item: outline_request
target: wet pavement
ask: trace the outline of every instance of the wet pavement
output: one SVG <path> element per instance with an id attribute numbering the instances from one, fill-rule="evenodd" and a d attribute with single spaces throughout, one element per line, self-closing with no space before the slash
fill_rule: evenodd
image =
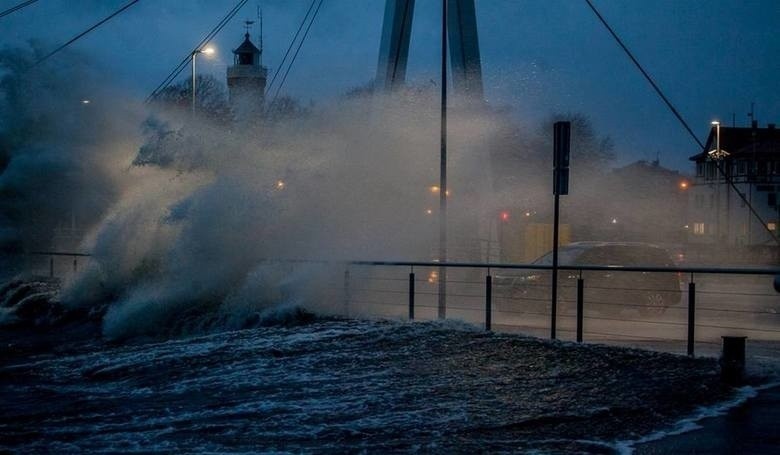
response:
<path id="1" fill-rule="evenodd" d="M 698 421 L 699 429 L 681 434 L 671 436 L 635 446 L 635 455 L 676 454 L 780 454 L 780 384 L 770 388 L 759 390 L 755 397 L 750 398 L 741 405 L 729 410 L 726 414 L 708 418 Z"/>

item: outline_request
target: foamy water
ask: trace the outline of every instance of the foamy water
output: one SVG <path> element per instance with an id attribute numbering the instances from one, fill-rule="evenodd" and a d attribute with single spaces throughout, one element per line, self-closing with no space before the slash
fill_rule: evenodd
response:
<path id="1" fill-rule="evenodd" d="M 458 323 L 412 323 L 322 319 L 296 325 L 267 327 L 164 342 L 111 345 L 96 341 L 60 345 L 58 351 L 8 357 L 1 369 L 0 446 L 3 450 L 68 452 L 77 450 L 134 452 L 163 451 L 212 452 L 282 451 L 304 452 L 367 451 L 519 451 L 613 453 L 626 450 L 635 441 L 649 438 L 706 407 L 734 397 L 719 384 L 715 361 L 592 345 L 542 341 L 514 335 L 489 334 Z"/>

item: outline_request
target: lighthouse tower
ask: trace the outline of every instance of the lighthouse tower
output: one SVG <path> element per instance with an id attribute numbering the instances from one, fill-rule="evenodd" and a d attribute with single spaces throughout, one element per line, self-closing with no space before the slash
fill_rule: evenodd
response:
<path id="1" fill-rule="evenodd" d="M 262 107 L 264 100 L 267 77 L 267 68 L 262 65 L 262 48 L 258 48 L 251 42 L 249 30 L 254 21 L 246 21 L 247 30 L 244 36 L 244 40 L 239 47 L 233 50 L 234 58 L 234 63 L 227 68 L 227 82 L 231 107 L 237 119 L 247 119 L 262 112 Z"/>

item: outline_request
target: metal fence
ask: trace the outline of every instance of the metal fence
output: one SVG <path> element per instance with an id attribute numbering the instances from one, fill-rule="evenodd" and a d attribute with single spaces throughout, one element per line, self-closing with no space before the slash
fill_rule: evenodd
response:
<path id="1" fill-rule="evenodd" d="M 439 281 L 446 272 L 446 318 L 483 326 L 487 330 L 497 330 L 580 342 L 584 341 L 637 346 L 689 354 L 718 351 L 722 336 L 748 336 L 752 343 L 764 341 L 773 343 L 774 355 L 780 355 L 780 294 L 774 291 L 772 283 L 780 268 L 559 266 L 557 303 L 553 306 L 551 292 L 552 267 L 548 265 L 524 264 L 387 261 L 357 261 L 269 260 L 264 262 L 278 269 L 277 278 L 291 276 L 306 268 L 305 278 L 294 285 L 305 287 L 308 283 L 318 297 L 346 316 L 419 320 L 439 319 Z M 75 253 L 35 252 L 28 255 L 28 272 L 65 280 L 76 275 L 89 259 L 89 254 Z"/>
<path id="2" fill-rule="evenodd" d="M 746 336 L 756 341 L 780 342 L 780 295 L 774 291 L 772 281 L 780 269 L 764 268 L 564 266 L 559 267 L 558 301 L 553 305 L 551 294 L 552 266 L 523 264 L 430 263 L 422 262 L 356 261 L 345 265 L 344 295 L 346 312 L 353 315 L 416 319 L 437 319 L 439 274 L 446 270 L 446 316 L 493 329 L 580 342 L 585 341 L 625 344 L 693 354 L 699 351 L 717 352 L 721 336 Z"/>
<path id="3" fill-rule="evenodd" d="M 61 252 L 36 251 L 27 253 L 22 256 L 21 270 L 16 271 L 22 274 L 55 279 L 66 280 L 75 276 L 80 270 L 84 268 L 91 255 L 87 253 L 73 252 Z"/>

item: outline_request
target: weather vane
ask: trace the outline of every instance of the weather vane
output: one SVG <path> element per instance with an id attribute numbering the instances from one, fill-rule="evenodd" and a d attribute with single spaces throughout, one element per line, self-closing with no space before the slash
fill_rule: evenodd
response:
<path id="1" fill-rule="evenodd" d="M 249 32 L 252 26 L 255 22 L 256 21 L 247 20 L 243 22 L 245 23 L 245 25 L 246 33 L 249 34 Z"/>

